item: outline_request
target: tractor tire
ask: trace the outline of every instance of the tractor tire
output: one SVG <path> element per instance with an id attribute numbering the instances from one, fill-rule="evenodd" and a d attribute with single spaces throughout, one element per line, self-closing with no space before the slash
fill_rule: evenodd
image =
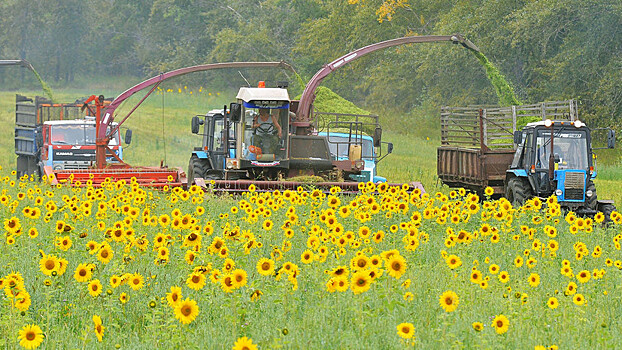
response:
<path id="1" fill-rule="evenodd" d="M 596 188 L 593 182 L 589 180 L 588 185 L 586 191 L 587 193 L 587 190 L 591 190 L 593 194 L 591 197 L 587 197 L 587 194 L 586 197 L 586 206 L 591 209 L 597 210 L 598 208 Z"/>
<path id="2" fill-rule="evenodd" d="M 611 213 L 617 210 L 615 206 L 612 204 L 605 204 L 601 206 L 600 211 L 604 214 L 605 218 L 604 223 L 607 224 L 611 222 L 612 222 L 611 215 Z"/>
<path id="3" fill-rule="evenodd" d="M 210 168 L 209 164 L 207 159 L 202 159 L 194 155 L 192 155 L 190 159 L 188 168 L 187 177 L 189 186 L 194 185 L 194 178 L 205 178 Z"/>
<path id="4" fill-rule="evenodd" d="M 529 199 L 533 196 L 530 186 L 528 182 L 518 177 L 515 177 L 510 179 L 507 185 L 506 194 L 506 199 L 516 207 L 521 206 Z"/>

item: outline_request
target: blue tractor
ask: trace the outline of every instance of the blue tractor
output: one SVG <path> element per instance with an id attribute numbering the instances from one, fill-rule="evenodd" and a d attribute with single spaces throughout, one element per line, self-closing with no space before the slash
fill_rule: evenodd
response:
<path id="1" fill-rule="evenodd" d="M 536 196 L 545 198 L 554 194 L 562 207 L 583 215 L 593 215 L 600 211 L 604 213 L 606 218 L 616 209 L 612 200 L 599 200 L 597 194 L 596 187 L 593 181 L 597 175 L 594 162 L 591 131 L 583 122 L 576 120 L 555 121 L 549 119 L 542 121 L 528 123 L 523 129 L 514 132 L 514 143 L 518 145 L 512 162 L 506 174 L 505 189 L 506 198 L 515 203 L 521 203 L 530 198 Z M 608 128 L 607 137 L 607 148 L 615 148 L 615 132 Z"/>

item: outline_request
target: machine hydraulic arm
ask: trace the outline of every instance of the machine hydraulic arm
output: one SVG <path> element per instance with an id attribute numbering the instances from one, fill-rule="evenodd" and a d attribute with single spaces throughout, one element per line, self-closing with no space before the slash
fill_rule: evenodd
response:
<path id="1" fill-rule="evenodd" d="M 272 67 L 286 69 L 294 72 L 292 66 L 282 61 L 280 62 L 236 62 L 218 63 L 194 66 L 182 68 L 155 76 L 140 83 L 128 89 L 115 98 L 106 109 L 105 114 L 97 125 L 96 138 L 97 149 L 96 150 L 96 160 L 98 169 L 106 166 L 106 146 L 112 136 L 125 121 L 159 85 L 163 81 L 175 77 L 195 72 L 229 68 L 246 68 L 250 67 L 261 68 L 263 67 L 268 68 Z M 124 101 L 138 92 L 151 86 L 149 91 L 130 111 L 118 124 L 117 126 L 108 132 L 110 126 L 115 118 L 115 111 Z"/>
<path id="2" fill-rule="evenodd" d="M 315 74 L 307 84 L 302 94 L 298 107 L 294 124 L 297 130 L 308 127 L 310 122 L 311 107 L 315 99 L 315 91 L 325 77 L 334 71 L 354 60 L 372 52 L 391 47 L 400 45 L 416 43 L 443 42 L 449 42 L 458 43 L 468 49 L 475 51 L 480 51 L 473 43 L 460 34 L 452 35 L 409 36 L 385 41 L 369 45 L 361 48 L 342 56 L 327 64 Z"/>

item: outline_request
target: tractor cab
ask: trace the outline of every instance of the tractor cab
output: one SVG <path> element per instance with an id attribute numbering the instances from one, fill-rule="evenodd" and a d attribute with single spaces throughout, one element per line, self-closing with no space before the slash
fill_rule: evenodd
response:
<path id="1" fill-rule="evenodd" d="M 229 109 L 213 110 L 202 116 L 195 116 L 192 120 L 192 132 L 198 134 L 201 125 L 204 125 L 203 142 L 201 147 L 196 147 L 190 161 L 188 173 L 189 184 L 195 178 L 232 180 L 249 179 L 276 180 L 289 169 L 288 149 L 289 145 L 289 96 L 286 88 L 250 88 L 244 87 L 239 90 L 236 102 L 230 104 Z"/>
<path id="2" fill-rule="evenodd" d="M 280 176 L 285 174 L 289 168 L 288 150 L 289 112 L 289 96 L 286 88 L 248 88 L 244 87 L 239 90 L 237 97 L 237 103 L 231 103 L 228 115 L 231 121 L 229 128 L 233 128 L 234 139 L 231 144 L 232 152 L 226 162 L 225 171 L 232 173 L 238 173 L 251 179 L 277 180 Z"/>
<path id="3" fill-rule="evenodd" d="M 596 189 L 592 181 L 596 176 L 593 160 L 591 131 L 585 124 L 578 120 L 570 121 L 556 121 L 546 120 L 527 124 L 523 130 L 515 133 L 514 140 L 518 147 L 508 173 L 511 177 L 516 177 L 513 182 L 508 181 L 509 193 L 521 196 L 525 194 L 538 196 L 544 198 L 554 194 L 562 205 L 578 212 L 595 212 L 599 205 L 596 195 Z M 608 148 L 614 148 L 615 136 L 612 131 L 608 136 Z"/>
<path id="4" fill-rule="evenodd" d="M 282 88 L 241 88 L 237 96 L 238 102 L 241 108 L 239 125 L 237 132 L 239 136 L 236 140 L 242 141 L 238 143 L 239 157 L 244 163 L 253 165 L 259 163 L 266 167 L 267 163 L 287 160 L 287 139 L 289 127 L 289 96 L 287 90 Z"/>

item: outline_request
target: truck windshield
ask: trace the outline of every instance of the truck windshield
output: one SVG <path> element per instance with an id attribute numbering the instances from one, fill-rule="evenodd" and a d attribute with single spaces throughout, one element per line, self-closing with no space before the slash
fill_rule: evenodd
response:
<path id="1" fill-rule="evenodd" d="M 348 158 L 349 153 L 348 140 L 349 139 L 348 135 L 336 135 L 330 134 L 328 142 L 330 151 L 333 156 L 337 158 Z M 374 156 L 372 141 L 364 138 L 362 141 L 362 158 L 372 160 Z M 353 135 L 352 142 L 353 144 L 357 143 Z"/>
<path id="2" fill-rule="evenodd" d="M 96 130 L 94 124 L 66 124 L 64 125 L 52 125 L 50 129 L 51 130 L 50 137 L 51 144 L 56 145 L 95 145 L 96 137 Z M 119 137 L 118 133 L 110 140 L 109 145 L 111 146 L 115 146 L 119 144 Z"/>
<path id="3" fill-rule="evenodd" d="M 554 132 L 553 147 L 554 145 L 553 153 L 559 158 L 558 169 L 587 169 L 588 165 L 588 158 L 586 132 L 578 130 L 577 131 L 567 130 L 558 130 Z M 539 130 L 536 142 L 536 168 L 547 168 L 549 163 L 549 157 L 551 153 L 550 136 L 550 131 L 546 130 Z"/>

